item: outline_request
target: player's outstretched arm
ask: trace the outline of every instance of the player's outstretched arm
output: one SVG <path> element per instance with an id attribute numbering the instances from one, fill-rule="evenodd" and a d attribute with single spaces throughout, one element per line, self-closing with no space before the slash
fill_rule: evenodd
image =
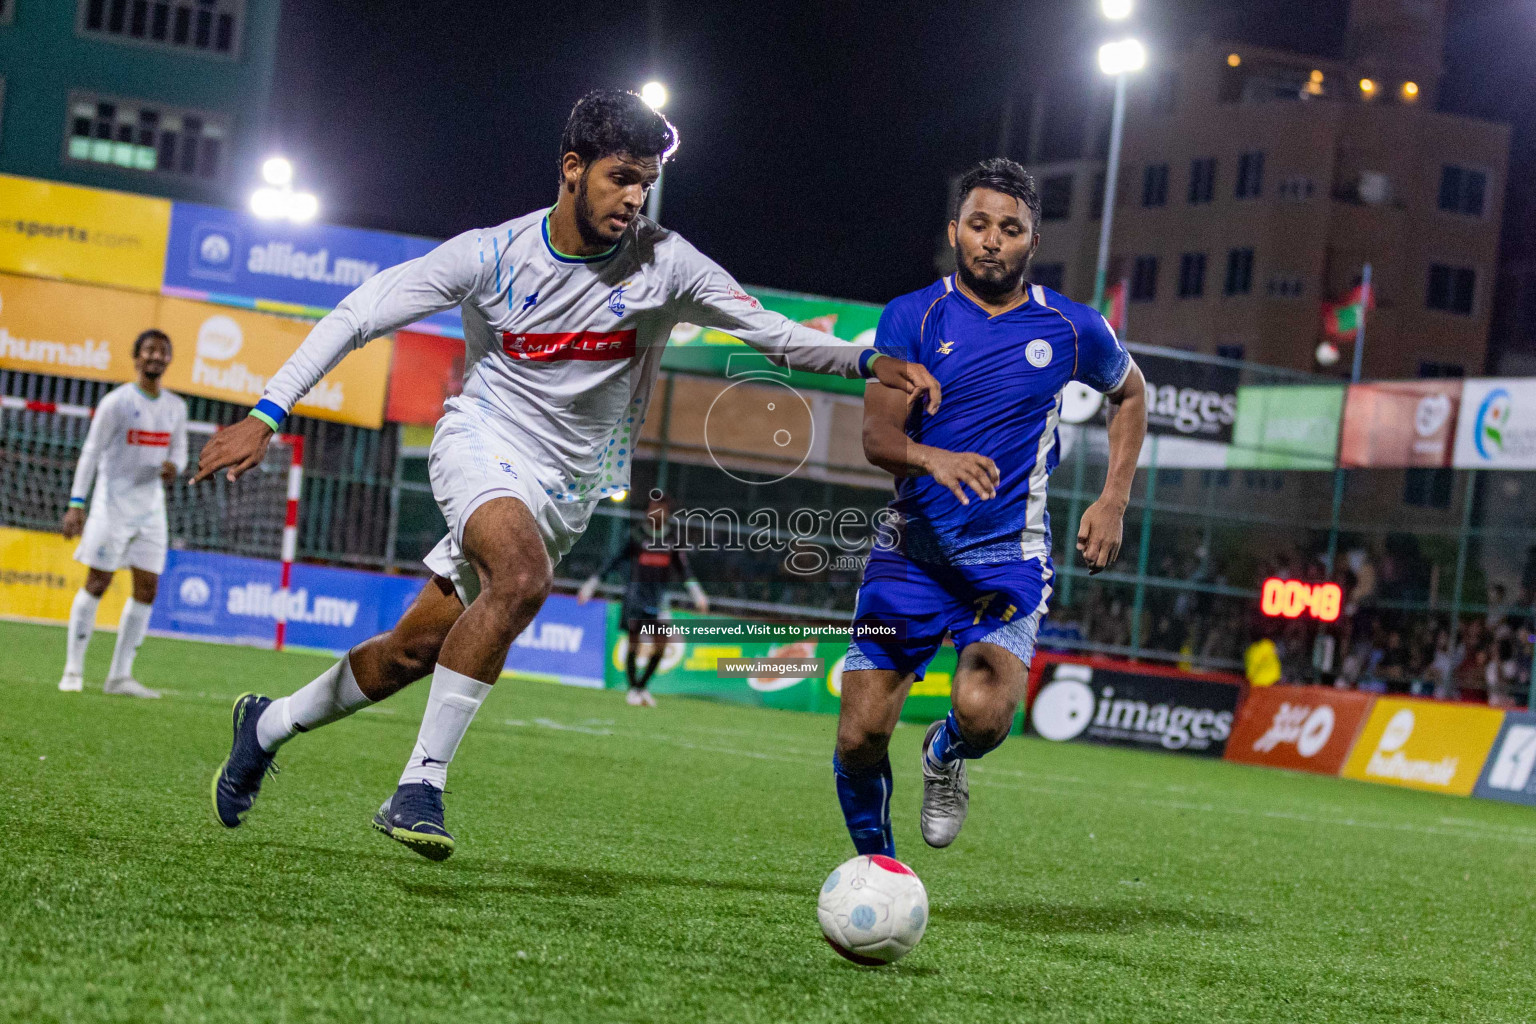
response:
<path id="1" fill-rule="evenodd" d="M 1111 567 L 1117 559 L 1123 541 L 1123 517 L 1129 501 L 1138 459 L 1146 433 L 1146 385 L 1140 369 L 1132 362 L 1121 386 L 1107 396 L 1109 403 L 1109 466 L 1101 496 L 1083 513 L 1078 533 L 1077 546 L 1092 575 Z"/>
<path id="2" fill-rule="evenodd" d="M 275 432 L 268 424 L 253 416 L 219 431 L 202 449 L 197 469 L 189 482 L 194 485 L 222 470 L 227 470 L 226 478 L 232 483 L 246 472 L 262 463 L 271 439 Z"/>
<path id="3" fill-rule="evenodd" d="M 899 477 L 929 475 L 949 489 L 961 503 L 969 505 L 971 493 L 982 500 L 989 500 L 995 496 L 1000 474 L 992 459 L 974 452 L 959 453 L 916 443 L 905 433 L 905 425 L 912 399 L 896 389 L 872 382 L 866 388 L 863 427 L 863 440 L 866 457 L 874 465 Z"/>

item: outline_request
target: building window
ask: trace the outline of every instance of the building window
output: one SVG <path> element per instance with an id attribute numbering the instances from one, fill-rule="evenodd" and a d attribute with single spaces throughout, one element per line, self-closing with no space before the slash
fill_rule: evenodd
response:
<path id="1" fill-rule="evenodd" d="M 1035 264 L 1031 271 L 1031 282 L 1060 293 L 1063 289 L 1065 267 L 1063 263 Z"/>
<path id="2" fill-rule="evenodd" d="M 9 0 L 0 0 L 0 25 L 6 25 L 11 22 L 14 4 Z"/>
<path id="3" fill-rule="evenodd" d="M 1283 200 L 1295 202 L 1304 201 L 1311 198 L 1315 192 L 1315 186 L 1311 178 L 1306 176 L 1295 176 L 1282 181 L 1277 189 L 1279 197 Z"/>
<path id="4" fill-rule="evenodd" d="M 1264 163 L 1264 152 L 1250 152 L 1241 154 L 1239 158 L 1237 178 L 1235 189 L 1235 197 L 1239 199 L 1260 197 L 1262 190 Z"/>
<path id="5" fill-rule="evenodd" d="M 1146 166 L 1144 171 L 1142 205 L 1148 208 L 1165 206 L 1167 202 L 1169 175 L 1169 165 L 1165 163 Z"/>
<path id="6" fill-rule="evenodd" d="M 1427 293 L 1427 308 L 1463 315 L 1472 315 L 1473 309 L 1477 274 L 1473 268 L 1455 267 L 1438 264 L 1432 264 L 1429 271 Z"/>
<path id="7" fill-rule="evenodd" d="M 1438 204 L 1439 210 L 1468 216 L 1479 217 L 1484 215 L 1487 186 L 1486 172 L 1454 166 L 1443 166 Z"/>
<path id="8" fill-rule="evenodd" d="M 1242 344 L 1226 344 L 1217 346 L 1217 357 L 1240 362 L 1244 359 L 1245 353 L 1245 346 Z"/>
<path id="9" fill-rule="evenodd" d="M 1302 280 L 1299 276 L 1282 274 L 1271 277 L 1268 281 L 1266 288 L 1267 297 L 1291 299 L 1303 297 L 1304 291 L 1304 285 Z"/>
<path id="10" fill-rule="evenodd" d="M 1433 361 L 1420 361 L 1418 371 L 1418 377 L 1422 379 L 1461 379 L 1466 375 L 1463 365 Z"/>
<path id="11" fill-rule="evenodd" d="M 1203 296 L 1207 258 L 1205 253 L 1186 253 L 1181 256 L 1178 294 L 1180 298 L 1199 298 Z"/>
<path id="12" fill-rule="evenodd" d="M 1155 74 L 1152 91 L 1151 105 L 1154 113 L 1168 114 L 1176 110 L 1179 84 L 1177 71 L 1163 70 Z"/>
<path id="13" fill-rule="evenodd" d="M 1131 300 L 1136 301 L 1153 301 L 1156 297 L 1158 270 L 1158 258 L 1154 256 L 1140 256 L 1135 260 L 1131 284 Z"/>
<path id="14" fill-rule="evenodd" d="M 70 161 L 111 166 L 123 169 L 206 180 L 219 178 L 230 137 L 227 122 L 213 115 L 140 102 L 104 98 L 75 92 L 70 99 L 65 156 Z"/>
<path id="15" fill-rule="evenodd" d="M 81 34 L 108 38 L 114 41 L 136 43 L 232 57 L 237 54 L 245 4 L 244 0 L 78 0 L 77 28 Z"/>
<path id="16" fill-rule="evenodd" d="M 1042 209 L 1042 219 L 1046 221 L 1064 220 L 1070 218 L 1073 182 L 1073 175 L 1056 175 L 1042 180 L 1040 190 Z"/>
<path id="17" fill-rule="evenodd" d="M 1213 200 L 1216 169 L 1216 158 L 1194 159 L 1191 164 L 1188 197 L 1190 205 L 1209 203 Z"/>
<path id="18" fill-rule="evenodd" d="M 1096 220 L 1102 219 L 1102 214 L 1106 196 L 1106 172 L 1101 170 L 1095 173 L 1093 181 L 1092 198 L 1089 210 L 1089 216 Z"/>
<path id="19" fill-rule="evenodd" d="M 1224 291 L 1227 296 L 1246 295 L 1251 292 L 1254 257 L 1254 250 L 1250 248 L 1232 249 L 1229 254 Z"/>

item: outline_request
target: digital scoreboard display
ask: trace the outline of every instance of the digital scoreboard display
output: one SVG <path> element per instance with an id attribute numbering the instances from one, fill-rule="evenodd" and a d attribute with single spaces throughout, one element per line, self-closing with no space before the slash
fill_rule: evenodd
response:
<path id="1" fill-rule="evenodd" d="M 1336 583 L 1311 584 L 1297 580 L 1270 578 L 1262 584 L 1261 611 L 1265 616 L 1297 619 L 1305 616 L 1324 622 L 1335 622 L 1342 612 L 1342 588 Z"/>

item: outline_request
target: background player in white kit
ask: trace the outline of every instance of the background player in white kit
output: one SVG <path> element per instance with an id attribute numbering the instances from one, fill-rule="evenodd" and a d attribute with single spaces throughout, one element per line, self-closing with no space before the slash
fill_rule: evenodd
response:
<path id="1" fill-rule="evenodd" d="M 727 329 L 782 365 L 813 372 L 873 378 L 937 409 L 940 391 L 924 367 L 837 340 L 762 309 L 728 274 L 676 234 L 638 215 L 677 139 L 671 124 L 632 93 L 602 89 L 577 102 L 560 141 L 558 203 L 493 228 L 468 231 L 421 258 L 384 271 L 358 288 L 318 325 L 272 380 L 250 418 L 222 432 L 203 449 L 196 481 L 226 469 L 231 479 L 260 463 L 270 438 L 294 404 L 352 349 L 440 310 L 461 307 L 466 341 L 465 387 L 437 425 L 429 460 L 431 482 L 450 532 L 425 560 L 435 575 L 395 629 L 361 644 L 315 681 L 279 701 L 248 693 L 235 702 L 231 754 L 212 781 L 212 801 L 221 823 L 234 828 L 251 806 L 279 745 L 303 731 L 338 720 L 432 672 L 433 681 L 419 736 L 396 791 L 374 817 L 375 828 L 435 861 L 452 854 L 441 798 L 449 761 L 504 664 L 511 643 L 537 613 L 550 589 L 554 566 L 585 529 L 596 500 L 628 487 L 630 463 L 665 344 L 677 322 Z"/>
<path id="2" fill-rule="evenodd" d="M 61 531 L 65 538 L 82 538 L 73 558 L 90 568 L 84 585 L 74 598 L 69 621 L 65 670 L 58 687 L 63 691 L 81 691 L 85 655 L 94 629 L 98 603 L 118 569 L 129 568 L 132 576 L 132 595 L 124 605 L 104 693 L 147 698 L 160 696 L 132 678 L 133 661 L 146 632 L 168 549 L 165 489 L 186 466 L 188 456 L 185 400 L 159 387 L 173 354 L 169 337 L 160 330 L 144 330 L 134 342 L 133 353 L 138 379 L 111 391 L 98 403 L 79 459 Z M 89 498 L 90 514 L 84 512 Z"/>

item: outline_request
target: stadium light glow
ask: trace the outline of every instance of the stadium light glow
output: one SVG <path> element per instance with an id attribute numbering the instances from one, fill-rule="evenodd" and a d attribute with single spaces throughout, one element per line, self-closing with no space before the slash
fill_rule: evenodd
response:
<path id="1" fill-rule="evenodd" d="M 1361 92 L 1367 96 L 1374 94 L 1377 88 L 1376 82 L 1369 78 L 1362 78 L 1359 84 Z"/>
<path id="2" fill-rule="evenodd" d="M 1408 81 L 1403 84 L 1402 89 L 1403 98 L 1409 102 L 1415 101 L 1418 97 L 1420 89 L 1416 82 Z"/>
<path id="3" fill-rule="evenodd" d="M 259 218 L 272 220 L 286 219 L 296 223 L 306 223 L 315 219 L 319 211 L 318 198 L 311 193 L 295 191 L 292 186 L 295 171 L 290 160 L 280 156 L 273 156 L 264 161 L 261 167 L 262 178 L 267 183 L 253 192 L 249 200 L 250 209 Z"/>
<path id="4" fill-rule="evenodd" d="M 640 93 L 642 100 L 654 110 L 660 110 L 666 105 L 669 95 L 665 85 L 658 81 L 652 80 L 642 86 Z"/>
<path id="5" fill-rule="evenodd" d="M 270 186 L 281 188 L 292 184 L 294 173 L 292 162 L 282 156 L 273 156 L 264 161 L 261 168 L 263 180 Z"/>
<path id="6" fill-rule="evenodd" d="M 1228 66 L 1235 68 L 1240 66 L 1242 62 L 1242 58 L 1239 54 L 1234 52 L 1228 55 L 1227 60 Z"/>
<path id="7" fill-rule="evenodd" d="M 1143 70 L 1147 63 L 1147 54 L 1144 46 L 1138 39 L 1129 38 L 1104 44 L 1099 51 L 1099 65 L 1105 75 L 1116 76 Z"/>
<path id="8" fill-rule="evenodd" d="M 1125 20 L 1131 16 L 1133 9 L 1133 0 L 1102 0 L 1101 9 L 1105 18 L 1115 21 Z"/>

